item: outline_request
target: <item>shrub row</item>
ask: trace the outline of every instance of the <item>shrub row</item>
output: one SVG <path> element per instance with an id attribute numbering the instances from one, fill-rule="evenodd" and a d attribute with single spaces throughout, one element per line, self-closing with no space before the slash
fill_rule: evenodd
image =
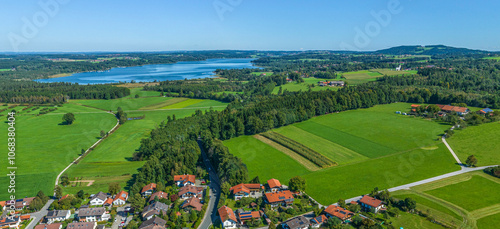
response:
<path id="1" fill-rule="evenodd" d="M 297 153 L 322 168 L 328 167 L 330 166 L 337 165 L 337 163 L 331 160 L 323 155 L 304 145 L 294 140 L 275 132 L 270 131 L 260 134 L 263 136 Z"/>

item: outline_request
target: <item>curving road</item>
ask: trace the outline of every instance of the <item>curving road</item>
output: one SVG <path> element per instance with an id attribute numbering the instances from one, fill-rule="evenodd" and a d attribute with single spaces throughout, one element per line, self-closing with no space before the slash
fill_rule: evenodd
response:
<path id="1" fill-rule="evenodd" d="M 217 206 L 219 202 L 221 190 L 220 186 L 220 182 L 218 176 L 210 162 L 207 155 L 202 146 L 201 140 L 198 140 L 198 144 L 201 151 L 202 157 L 209 174 L 210 180 L 210 184 L 208 185 L 210 189 L 210 199 L 208 204 L 207 209 L 202 222 L 197 229 L 206 229 L 217 220 L 218 216 L 217 215 Z"/>

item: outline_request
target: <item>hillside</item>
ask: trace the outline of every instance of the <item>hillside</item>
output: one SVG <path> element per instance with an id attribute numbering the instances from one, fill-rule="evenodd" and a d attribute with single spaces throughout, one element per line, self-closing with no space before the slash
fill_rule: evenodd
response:
<path id="1" fill-rule="evenodd" d="M 377 54 L 398 55 L 403 55 L 407 54 L 416 55 L 437 55 L 458 54 L 485 54 L 490 52 L 480 50 L 476 50 L 464 48 L 459 48 L 442 45 L 431 45 L 427 46 L 416 45 L 412 46 L 399 46 L 381 50 L 373 52 Z"/>

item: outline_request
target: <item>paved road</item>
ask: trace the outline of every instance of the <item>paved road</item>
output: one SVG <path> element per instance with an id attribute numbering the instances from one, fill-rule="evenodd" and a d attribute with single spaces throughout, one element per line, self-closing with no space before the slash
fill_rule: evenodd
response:
<path id="1" fill-rule="evenodd" d="M 50 199 L 46 204 L 40 211 L 33 213 L 31 213 L 31 217 L 29 218 L 33 219 L 30 224 L 25 228 L 27 229 L 33 229 L 40 221 L 40 220 L 48 214 L 48 210 L 49 206 L 55 201 L 52 199 Z"/>
<path id="2" fill-rule="evenodd" d="M 458 165 L 462 166 L 462 170 L 464 168 L 464 164 L 463 164 L 455 153 L 447 142 L 446 139 L 446 134 L 442 136 L 442 140 L 445 145 L 448 149 L 457 162 L 458 164 Z M 454 129 L 453 127 L 452 130 Z"/>
<path id="3" fill-rule="evenodd" d="M 202 222 L 198 228 L 200 229 L 204 229 L 208 228 L 211 224 L 217 220 L 217 216 L 216 215 L 218 202 L 219 204 L 221 190 L 220 187 L 220 182 L 217 174 L 216 174 L 214 169 L 207 157 L 206 153 L 203 148 L 199 139 L 198 141 L 199 147 L 200 147 L 204 162 L 209 171 L 210 182 L 209 186 L 210 190 L 210 200 L 204 217 Z"/>
<path id="4" fill-rule="evenodd" d="M 134 215 L 131 215 L 127 217 L 127 213 L 123 210 L 125 210 L 125 207 L 129 207 L 130 205 L 131 204 L 127 204 L 127 205 L 120 207 L 117 208 L 117 215 L 115 216 L 115 220 L 113 223 L 111 228 L 114 229 L 118 229 L 121 222 L 125 222 L 125 226 L 126 225 L 132 220 L 133 216 Z"/>

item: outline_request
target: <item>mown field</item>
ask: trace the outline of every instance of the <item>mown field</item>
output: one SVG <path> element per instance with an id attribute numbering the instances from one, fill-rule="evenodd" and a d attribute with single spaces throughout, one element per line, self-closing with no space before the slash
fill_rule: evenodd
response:
<path id="1" fill-rule="evenodd" d="M 456 130 L 454 135 L 451 138 L 447 139 L 448 142 L 462 162 L 465 162 L 468 156 L 473 155 L 478 159 L 478 166 L 496 165 L 500 165 L 500 143 L 499 139 L 500 133 L 500 122 L 493 123 L 490 123 L 467 127 L 466 129 L 460 130 Z"/>
<path id="2" fill-rule="evenodd" d="M 417 201 L 417 209 L 425 212 L 429 211 L 436 220 L 452 227 L 469 228 L 498 228 L 496 223 L 500 223 L 500 196 L 496 195 L 500 186 L 500 179 L 491 176 L 481 171 L 477 171 L 455 176 L 430 183 L 413 187 L 409 190 L 404 190 L 393 193 L 393 196 L 399 199 L 403 199 L 409 197 Z"/>
<path id="3" fill-rule="evenodd" d="M 408 71 L 396 71 L 393 69 L 372 69 L 370 70 L 365 70 L 350 72 L 346 72 L 342 73 L 342 76 L 345 77 L 347 82 L 351 85 L 355 85 L 365 83 L 367 82 L 376 80 L 376 78 L 381 77 L 385 75 L 390 76 L 400 75 L 411 74 L 416 74 L 417 72 L 416 70 Z"/>
<path id="4" fill-rule="evenodd" d="M 282 85 L 281 85 L 283 91 L 287 90 L 291 92 L 296 91 L 308 91 L 310 88 L 312 91 L 329 90 L 337 90 L 340 88 L 336 87 L 330 87 L 326 86 L 322 87 L 318 86 L 318 82 L 321 81 L 325 81 L 340 80 L 338 79 L 322 79 L 311 77 L 307 78 L 304 78 L 304 82 L 301 83 L 293 82 Z M 276 86 L 278 87 L 275 87 L 272 93 L 276 95 L 279 91 L 280 86 Z"/>
<path id="5" fill-rule="evenodd" d="M 284 166 L 275 166 L 277 162 L 281 163 L 282 158 L 289 157 L 273 148 L 267 148 L 266 144 L 247 137 L 240 137 L 224 142 L 231 152 L 242 158 L 248 167 L 251 177 L 285 177 L 283 183 L 287 183 L 289 178 L 295 175 L 303 175 L 307 181 L 307 193 L 324 205 L 335 202 L 340 198 L 350 198 L 367 193 L 375 187 L 388 188 L 420 180 L 439 175 L 459 169 L 453 162 L 453 158 L 444 145 L 438 140 L 440 135 L 450 126 L 427 120 L 395 114 L 395 112 L 409 109 L 410 104 L 404 103 L 396 103 L 387 105 L 381 105 L 366 109 L 362 109 L 315 117 L 307 121 L 273 130 L 305 145 L 338 163 L 340 165 L 313 172 L 309 171 L 304 172 L 302 165 L 296 161 L 292 163 L 287 162 Z"/>
<path id="6" fill-rule="evenodd" d="M 151 131 L 169 116 L 175 115 L 177 119 L 192 115 L 197 109 L 207 110 L 211 107 L 216 110 L 223 110 L 227 104 L 217 101 L 180 98 L 174 98 L 162 101 L 156 104 L 152 104 L 148 102 L 144 103 L 144 99 L 139 98 L 137 99 L 131 99 L 126 101 L 135 101 L 137 104 L 128 105 L 137 109 L 127 113 L 129 117 L 137 117 L 145 115 L 145 119 L 128 121 L 106 139 L 84 159 L 77 165 L 70 168 L 67 172 L 70 179 L 89 180 L 96 181 L 90 186 L 86 186 L 88 183 L 82 183 L 75 187 L 68 187 L 64 188 L 64 193 L 75 193 L 81 190 L 91 193 L 107 190 L 109 183 L 114 182 L 119 182 L 122 187 L 127 187 L 127 183 L 144 163 L 141 161 L 132 161 L 133 154 L 140 146 L 141 139 L 148 137 Z M 165 106 L 165 101 L 177 101 L 158 110 L 148 110 L 145 108 Z M 100 101 L 104 104 L 98 104 L 99 108 L 111 104 L 104 100 Z"/>
<path id="7" fill-rule="evenodd" d="M 88 148 L 98 139 L 100 130 L 110 130 L 116 123 L 116 118 L 112 115 L 96 109 L 68 104 L 66 104 L 62 107 L 58 107 L 58 110 L 39 116 L 31 115 L 39 113 L 38 111 L 26 112 L 29 110 L 21 111 L 23 107 L 19 107 L 13 108 L 20 111 L 16 117 L 16 160 L 17 172 L 16 183 L 17 187 L 16 191 L 16 195 L 20 197 L 29 196 L 34 196 L 40 189 L 47 194 L 52 194 L 56 175 L 73 160 L 77 158 L 82 148 Z M 71 126 L 62 125 L 62 115 L 67 112 L 74 112 L 76 120 Z M 7 136 L 7 125 L 3 120 L 0 124 L 0 135 Z M 6 175 L 6 160 L 0 160 L 1 173 Z M 4 175 L 0 179 L 0 185 L 6 187 L 8 181 Z M 0 200 L 5 200 L 8 196 L 7 191 L 0 191 Z M 7 155 L 7 148 L 3 146 L 0 150 L 0 154 Z"/>

